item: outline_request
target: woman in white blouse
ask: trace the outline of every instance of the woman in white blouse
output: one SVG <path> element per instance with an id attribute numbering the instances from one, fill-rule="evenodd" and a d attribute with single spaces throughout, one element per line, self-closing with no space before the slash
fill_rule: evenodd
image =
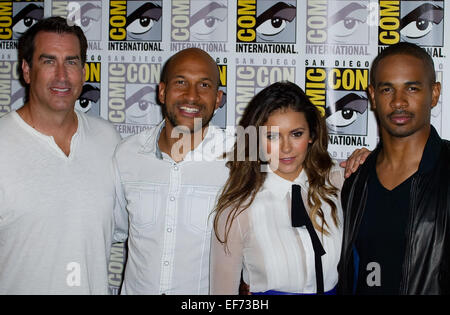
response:
<path id="1" fill-rule="evenodd" d="M 259 152 L 256 158 L 252 158 L 252 142 L 250 134 L 239 134 L 228 164 L 230 176 L 223 189 L 216 206 L 211 251 L 211 294 L 238 294 L 242 270 L 243 279 L 249 286 L 252 294 L 314 294 L 318 293 L 333 294 L 338 280 L 337 266 L 340 255 L 342 235 L 342 210 L 340 202 L 340 190 L 344 181 L 343 171 L 330 157 L 327 151 L 328 137 L 325 121 L 299 86 L 289 82 L 278 82 L 264 89 L 253 98 L 246 109 L 239 126 L 246 128 L 254 125 L 258 131 Z M 302 208 L 307 220 L 299 225 L 294 222 Z M 294 194 L 294 185 L 298 190 Z"/>

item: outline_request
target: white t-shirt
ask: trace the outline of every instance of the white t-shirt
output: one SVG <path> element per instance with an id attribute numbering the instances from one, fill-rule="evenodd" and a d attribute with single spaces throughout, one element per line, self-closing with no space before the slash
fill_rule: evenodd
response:
<path id="1" fill-rule="evenodd" d="M 249 284 L 251 292 L 264 292 L 270 290 L 295 293 L 313 293 L 317 292 L 316 281 L 314 249 L 308 232 L 305 226 L 296 228 L 292 227 L 291 220 L 291 190 L 293 184 L 300 185 L 305 206 L 308 211 L 307 194 L 309 187 L 306 173 L 302 170 L 299 176 L 292 182 L 288 181 L 273 173 L 268 173 L 262 188 L 257 194 L 250 207 L 239 214 L 234 221 L 229 232 L 227 246 L 229 251 L 225 251 L 224 247 L 213 234 L 211 250 L 211 294 L 238 294 L 241 274 L 242 269 L 244 281 Z M 338 199 L 330 196 L 337 208 L 338 226 L 334 224 L 331 214 L 331 208 L 326 202 L 322 201 L 322 206 L 329 236 L 316 231 L 326 253 L 322 258 L 322 263 L 325 292 L 335 288 L 338 279 L 337 266 L 340 256 L 342 236 L 342 210 L 339 191 Z M 331 171 L 330 176 L 331 183 L 340 190 L 344 181 L 343 170 L 336 164 Z M 230 210 L 226 210 L 219 218 L 219 234 L 223 240 L 225 224 Z"/>
<path id="2" fill-rule="evenodd" d="M 55 142 L 53 138 L 40 133 L 24 122 L 16 112 L 12 112 L 0 119 L 0 294 L 108 294 L 107 268 L 112 240 L 113 226 L 113 210 L 115 206 L 114 174 L 112 167 L 112 154 L 121 137 L 108 122 L 77 112 L 78 128 L 72 139 L 69 157 L 65 155 Z"/>

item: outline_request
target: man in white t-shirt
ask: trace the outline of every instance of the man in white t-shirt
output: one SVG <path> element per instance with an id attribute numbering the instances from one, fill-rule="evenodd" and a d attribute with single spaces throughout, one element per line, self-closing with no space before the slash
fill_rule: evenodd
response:
<path id="1" fill-rule="evenodd" d="M 79 26 L 68 26 L 65 19 L 53 17 L 41 20 L 30 28 L 19 41 L 19 59 L 21 78 L 28 88 L 28 98 L 23 107 L 2 117 L 0 125 L 0 294 L 108 294 L 107 266 L 113 235 L 115 199 L 114 176 L 112 165 L 112 154 L 121 137 L 109 123 L 74 110 L 75 101 L 80 95 L 85 78 L 85 69 L 87 41 Z"/>

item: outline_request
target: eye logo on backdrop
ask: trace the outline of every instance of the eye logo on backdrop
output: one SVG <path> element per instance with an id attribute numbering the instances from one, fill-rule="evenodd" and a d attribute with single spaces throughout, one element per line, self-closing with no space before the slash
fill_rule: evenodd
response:
<path id="1" fill-rule="evenodd" d="M 368 44 L 369 25 L 367 22 L 369 14 L 367 3 L 363 1 L 353 2 L 334 1 L 329 3 L 329 17 L 328 40 L 330 43 L 343 44 Z"/>
<path id="2" fill-rule="evenodd" d="M 313 0 L 308 0 L 307 4 L 306 25 L 306 54 L 323 54 L 346 55 L 369 55 L 367 48 L 369 44 L 370 32 L 370 25 L 369 21 L 373 12 L 369 0 L 354 1 L 344 0 L 325 1 Z"/>
<path id="3" fill-rule="evenodd" d="M 436 57 L 443 57 L 441 49 L 444 43 L 444 1 L 439 0 L 430 1 L 404 0 L 402 1 L 379 1 L 379 14 L 378 45 L 383 46 L 391 45 L 403 41 L 410 42 L 424 47 L 431 56 Z"/>
<path id="4" fill-rule="evenodd" d="M 13 39 L 18 39 L 24 32 L 38 21 L 43 18 L 44 10 L 43 3 L 32 3 L 21 1 L 13 4 L 14 9 L 15 13 L 13 20 L 12 26 L 13 34 Z"/>
<path id="5" fill-rule="evenodd" d="M 226 43 L 228 39 L 228 1 L 224 0 L 171 0 L 171 51 L 178 51 L 186 48 L 195 47 L 202 49 L 209 52 L 226 52 Z"/>
<path id="6" fill-rule="evenodd" d="M 64 1 L 54 0 L 52 3 L 52 10 L 51 12 L 52 16 L 60 16 L 66 18 L 69 23 L 73 23 L 79 26 L 83 31 L 88 41 L 100 41 L 102 32 L 102 0 L 88 0 Z M 97 45 L 92 48 L 90 43 L 89 49 L 98 48 Z"/>
<path id="7" fill-rule="evenodd" d="M 117 62 L 111 59 L 108 68 L 108 120 L 116 125 L 117 130 L 124 136 L 135 134 L 152 125 L 158 124 L 162 119 L 161 109 L 157 102 L 157 85 L 159 81 L 161 70 L 161 63 L 150 62 Z"/>
<path id="8" fill-rule="evenodd" d="M 100 112 L 100 86 L 101 62 L 87 62 L 85 67 L 86 71 L 86 80 L 81 93 L 75 104 L 76 109 L 86 113 L 93 116 L 100 117 L 101 113 Z"/>
<path id="9" fill-rule="evenodd" d="M 312 102 L 326 118 L 326 122 L 329 132 L 330 144 L 341 145 L 367 146 L 365 138 L 368 134 L 368 101 L 365 91 L 368 85 L 369 77 L 368 63 L 355 62 L 356 67 L 341 68 L 339 64 L 344 64 L 345 61 L 335 63 L 336 68 L 325 67 L 325 61 L 318 63 L 315 61 L 306 60 L 305 79 L 306 77 L 305 91 Z"/>
<path id="10" fill-rule="evenodd" d="M 22 34 L 44 16 L 44 1 L 0 1 L 0 40 L 18 40 Z M 2 44 L 0 48 L 17 48 L 15 47 L 4 47 Z"/>
<path id="11" fill-rule="evenodd" d="M 411 1 L 402 3 L 402 13 L 400 33 L 403 40 L 427 46 L 443 46 L 443 21 L 444 13 L 442 0 L 439 4 L 435 2 L 431 3 L 424 3 L 424 1 Z"/>
<path id="12" fill-rule="evenodd" d="M 109 0 L 109 49 L 113 50 L 152 51 L 161 51 L 162 27 L 162 1 L 132 1 L 134 0 L 123 1 Z"/>
<path id="13" fill-rule="evenodd" d="M 364 92 L 360 93 L 336 91 L 336 92 L 332 94 L 327 102 L 327 105 L 325 111 L 326 122 L 329 132 L 335 134 L 367 135 L 367 124 L 368 100 Z"/>
<path id="14" fill-rule="evenodd" d="M 236 52 L 251 53 L 282 53 L 291 54 L 298 53 L 295 51 L 296 37 L 296 8 L 297 4 L 296 1 L 279 1 L 257 0 L 250 1 L 238 0 L 237 5 L 236 27 L 237 31 L 236 38 Z"/>

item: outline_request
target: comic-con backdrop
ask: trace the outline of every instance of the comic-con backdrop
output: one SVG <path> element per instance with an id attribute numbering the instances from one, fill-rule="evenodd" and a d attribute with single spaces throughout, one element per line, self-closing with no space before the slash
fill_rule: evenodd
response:
<path id="1" fill-rule="evenodd" d="M 210 53 L 216 61 L 220 71 L 220 87 L 226 97 L 212 122 L 220 127 L 233 126 L 238 123 L 249 100 L 264 87 L 277 81 L 288 80 L 300 85 L 325 117 L 329 130 L 329 152 L 336 159 L 345 159 L 355 148 L 363 146 L 373 150 L 378 140 L 376 122 L 365 91 L 368 85 L 371 60 L 386 46 L 402 41 L 414 42 L 425 48 L 434 60 L 439 82 L 443 85 L 441 99 L 432 112 L 432 123 L 443 138 L 450 139 L 449 108 L 441 105 L 448 102 L 449 78 L 444 75 L 450 43 L 445 27 L 449 25 L 450 13 L 445 14 L 450 0 L 421 1 L 409 0 L 172 0 L 140 1 L 136 0 L 18 1 L 2 1 L 0 7 L 0 116 L 23 105 L 24 89 L 19 82 L 17 72 L 17 40 L 25 30 L 42 18 L 49 16 L 62 16 L 84 29 L 89 45 L 86 81 L 76 107 L 90 115 L 100 116 L 114 124 L 123 137 L 137 133 L 161 121 L 162 117 L 160 108 L 156 101 L 156 92 L 163 64 L 174 53 L 187 47 L 198 47 Z M 122 280 L 124 247 L 116 244 L 113 248 L 109 267 L 111 288 L 115 294 Z"/>

